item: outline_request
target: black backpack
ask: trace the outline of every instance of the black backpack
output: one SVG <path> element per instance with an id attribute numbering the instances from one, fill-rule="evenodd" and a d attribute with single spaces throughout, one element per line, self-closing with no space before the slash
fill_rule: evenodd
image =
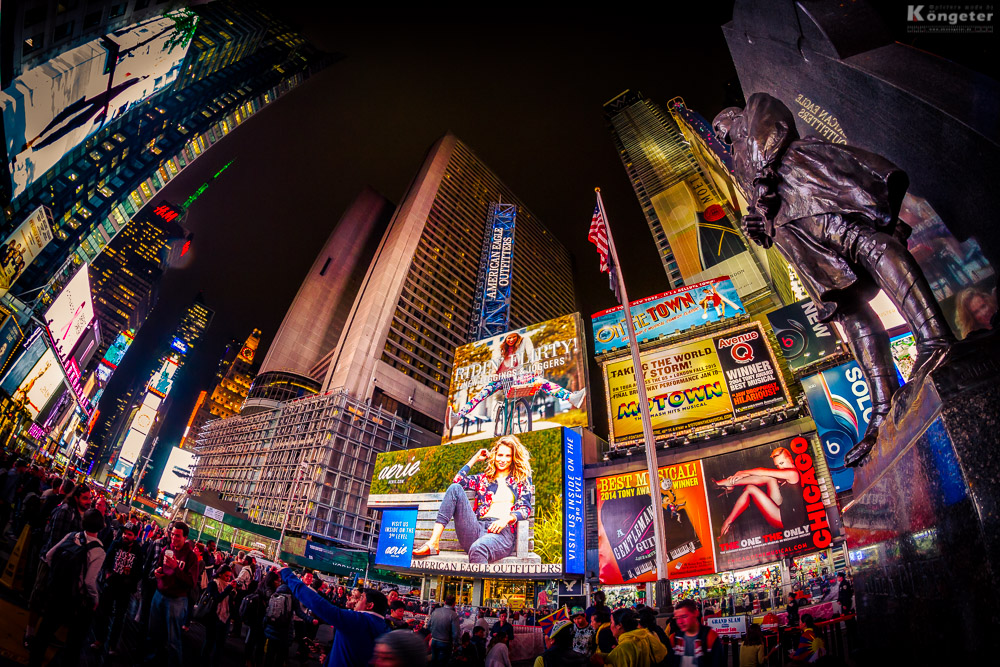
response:
<path id="1" fill-rule="evenodd" d="M 217 605 L 212 595 L 211 587 L 215 584 L 211 583 L 203 591 L 193 611 L 193 619 L 205 625 L 207 620 L 215 614 Z"/>
<path id="2" fill-rule="evenodd" d="M 239 611 L 240 618 L 249 623 L 255 623 L 262 616 L 263 606 L 263 602 L 259 593 L 255 592 L 251 592 L 243 598 L 240 604 Z"/>
<path id="3" fill-rule="evenodd" d="M 60 542 L 56 547 L 51 558 L 49 576 L 49 590 L 54 599 L 63 599 L 62 595 L 69 595 L 70 601 L 78 603 L 84 598 L 84 577 L 88 564 L 88 556 L 90 549 L 104 547 L 99 541 L 87 541 L 85 533 L 80 532 Z"/>

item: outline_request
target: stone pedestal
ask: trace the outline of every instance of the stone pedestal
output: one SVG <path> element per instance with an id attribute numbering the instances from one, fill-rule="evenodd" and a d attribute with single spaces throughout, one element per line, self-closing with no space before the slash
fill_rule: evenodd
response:
<path id="1" fill-rule="evenodd" d="M 982 664 L 983 659 L 995 660 L 1000 626 L 1000 507 L 1000 335 L 995 334 L 960 343 L 942 366 L 931 373 L 919 387 L 912 387 L 908 405 L 897 405 L 880 433 L 878 444 L 864 465 L 856 470 L 853 500 L 844 507 L 843 518 L 855 574 L 856 601 L 861 638 L 858 657 L 863 664 L 924 664 L 944 661 L 953 664 Z"/>

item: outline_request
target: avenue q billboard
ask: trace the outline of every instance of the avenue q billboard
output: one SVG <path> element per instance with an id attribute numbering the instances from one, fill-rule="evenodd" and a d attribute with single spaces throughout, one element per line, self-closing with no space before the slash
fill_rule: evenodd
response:
<path id="1" fill-rule="evenodd" d="M 641 357 L 654 435 L 658 436 L 745 417 L 788 402 L 788 394 L 760 324 L 753 324 L 678 345 L 642 352 Z M 612 447 L 640 441 L 643 437 L 638 395 L 631 357 L 603 363 Z"/>
<path id="2" fill-rule="evenodd" d="M 546 577 L 584 573 L 585 560 L 581 437 L 574 429 L 557 428 L 511 436 L 378 454 L 367 507 L 383 511 L 375 560 L 376 565 L 411 571 L 510 577 Z M 434 552 L 421 556 L 413 553 L 433 538 L 438 523 L 442 529 Z M 511 491 L 510 503 L 504 503 L 496 490 L 502 481 Z M 486 529 L 497 520 L 503 525 L 495 534 Z M 507 457 L 512 457 L 507 473 L 500 471 Z"/>
<path id="3" fill-rule="evenodd" d="M 510 420 L 512 428 L 505 431 L 518 433 L 562 426 L 590 426 L 586 390 L 586 350 L 580 316 L 575 313 L 517 329 L 456 348 L 454 358 L 448 398 L 452 413 L 460 418 L 444 435 L 443 442 L 478 439 L 488 434 L 502 433 L 504 423 Z"/>
<path id="4" fill-rule="evenodd" d="M 685 330 L 698 325 L 714 322 L 746 313 L 735 287 L 728 277 L 721 277 L 678 288 L 633 302 L 630 308 L 637 339 L 640 343 Z M 595 355 L 628 347 L 628 339 L 622 305 L 592 314 Z"/>
<path id="5" fill-rule="evenodd" d="M 796 437 L 711 457 L 660 467 L 658 476 L 663 498 L 662 508 L 670 578 L 684 578 L 761 565 L 826 548 L 842 534 L 834 488 L 819 447 L 810 437 Z M 596 479 L 598 525 L 599 577 L 602 584 L 636 583 L 656 580 L 655 549 L 647 472 L 643 470 Z"/>

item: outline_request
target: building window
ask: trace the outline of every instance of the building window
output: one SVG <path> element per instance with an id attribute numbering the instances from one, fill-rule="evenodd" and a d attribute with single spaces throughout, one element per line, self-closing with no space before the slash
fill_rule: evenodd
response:
<path id="1" fill-rule="evenodd" d="M 127 3 L 119 3 L 121 4 L 112 5 L 109 12 L 109 19 L 117 18 L 121 16 L 125 13 L 127 7 Z"/>
<path id="2" fill-rule="evenodd" d="M 102 12 L 99 10 L 87 14 L 84 18 L 83 27 L 84 29 L 88 29 L 100 24 L 102 16 Z"/>
<path id="3" fill-rule="evenodd" d="M 43 34 L 40 33 L 24 40 L 22 50 L 22 55 L 26 55 L 42 48 L 43 44 Z"/>
<path id="4" fill-rule="evenodd" d="M 37 24 L 45 19 L 46 11 L 46 7 L 44 6 L 30 8 L 24 12 L 23 27 L 28 27 Z"/>
<path id="5" fill-rule="evenodd" d="M 73 27 L 73 21 L 69 21 L 55 27 L 54 34 L 54 41 L 59 41 L 68 37 L 71 35 Z"/>

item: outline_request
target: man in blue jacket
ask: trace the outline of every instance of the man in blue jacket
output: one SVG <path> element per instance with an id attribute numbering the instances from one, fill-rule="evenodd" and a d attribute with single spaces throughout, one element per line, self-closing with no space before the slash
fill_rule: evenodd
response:
<path id="1" fill-rule="evenodd" d="M 353 608 L 340 609 L 294 575 L 290 568 L 286 567 L 280 571 L 282 580 L 289 588 L 297 600 L 323 622 L 327 623 L 336 630 L 332 649 L 327 663 L 331 667 L 342 665 L 367 665 L 373 655 L 376 638 L 389 631 L 384 617 L 387 611 L 387 600 L 384 594 L 373 589 L 365 588 Z"/>

